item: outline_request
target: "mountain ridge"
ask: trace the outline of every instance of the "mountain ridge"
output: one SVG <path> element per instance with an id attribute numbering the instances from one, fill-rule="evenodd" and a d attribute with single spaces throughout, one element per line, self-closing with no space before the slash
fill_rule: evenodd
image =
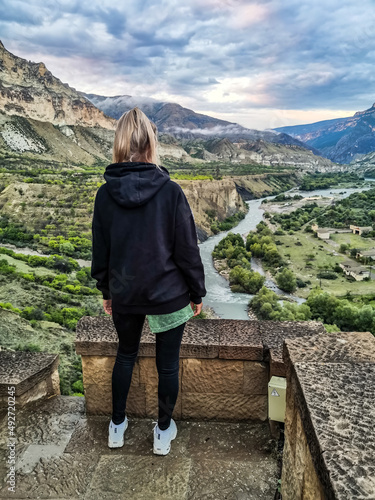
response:
<path id="1" fill-rule="evenodd" d="M 209 136 L 216 137 L 226 137 L 234 140 L 241 139 L 255 140 L 262 139 L 268 142 L 297 145 L 317 153 L 313 148 L 292 137 L 287 134 L 246 128 L 237 123 L 215 118 L 184 107 L 177 103 L 160 101 L 148 97 L 123 95 L 110 97 L 94 94 L 81 93 L 80 94 L 85 97 L 107 115 L 117 119 L 125 112 L 137 105 L 155 124 L 161 133 L 171 134 L 177 138 L 184 139 L 204 138 Z"/>
<path id="2" fill-rule="evenodd" d="M 327 120 L 307 124 L 275 128 L 274 130 L 280 132 L 285 132 L 317 149 L 322 155 L 338 163 L 355 163 L 368 154 L 375 151 L 375 102 L 371 107 L 363 111 L 357 111 L 354 115 L 350 117 Z"/>

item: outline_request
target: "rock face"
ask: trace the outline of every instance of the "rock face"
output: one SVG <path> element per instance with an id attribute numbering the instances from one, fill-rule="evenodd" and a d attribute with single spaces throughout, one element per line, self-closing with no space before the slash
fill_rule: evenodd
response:
<path id="1" fill-rule="evenodd" d="M 326 157 L 338 163 L 349 163 L 362 157 L 362 156 L 375 150 L 375 103 L 369 109 L 355 113 L 352 117 L 329 120 L 303 125 L 283 127 L 274 130 L 289 134 L 298 139 L 317 149 Z"/>
<path id="2" fill-rule="evenodd" d="M 221 220 L 241 210 L 248 210 L 237 190 L 234 180 L 230 179 L 206 181 L 196 181 L 180 180 L 176 181 L 182 187 L 192 209 L 198 233 L 198 237 L 201 242 L 213 233 L 210 228 L 211 224 L 209 217 L 206 211 L 214 211 L 219 218 Z"/>
<path id="3" fill-rule="evenodd" d="M 268 142 L 262 139 L 258 139 L 254 141 L 241 140 L 231 141 L 226 138 L 203 142 L 203 147 L 207 149 L 213 159 L 242 164 L 258 164 L 266 166 L 279 166 L 283 167 L 287 166 L 308 171 L 330 172 L 335 170 L 337 166 L 329 160 L 320 156 L 309 150 L 298 145 L 290 144 L 281 144 L 274 142 Z M 340 166 L 341 170 L 344 167 Z"/>
<path id="4" fill-rule="evenodd" d="M 68 85 L 63 83 L 50 72 L 43 63 L 33 63 L 12 54 L 5 49 L 4 45 L 0 42 L 0 106 L 7 115 L 16 115 L 23 116 L 44 122 L 48 122 L 58 126 L 81 125 L 88 127 L 100 127 L 113 130 L 115 126 L 115 120 L 106 116 L 91 103 Z"/>

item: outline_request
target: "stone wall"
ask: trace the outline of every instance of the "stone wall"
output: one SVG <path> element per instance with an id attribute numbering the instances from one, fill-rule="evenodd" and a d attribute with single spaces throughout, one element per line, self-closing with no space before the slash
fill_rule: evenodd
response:
<path id="1" fill-rule="evenodd" d="M 284 341 L 284 358 L 287 374 L 287 384 L 285 430 L 285 444 L 283 453 L 282 484 L 282 500 L 336 500 L 375 499 L 375 438 L 374 433 L 375 411 L 374 403 L 375 395 L 375 338 L 371 333 L 357 332 L 341 332 Z"/>
<path id="2" fill-rule="evenodd" d="M 177 419 L 250 420 L 266 420 L 268 413 L 268 381 L 272 375 L 282 376 L 284 369 L 281 351 L 284 338 L 292 338 L 315 334 L 325 330 L 320 323 L 310 322 L 261 322 L 257 321 L 212 319 L 194 320 L 187 322 L 182 341 L 180 355 L 180 386 L 174 414 Z M 76 336 L 76 352 L 82 356 L 83 379 L 87 414 L 111 414 L 112 406 L 111 380 L 118 344 L 116 331 L 111 317 L 84 317 L 77 323 Z M 158 378 L 155 360 L 155 335 L 151 333 L 146 319 L 143 329 L 138 357 L 135 364 L 132 381 L 127 402 L 127 411 L 129 415 L 144 417 L 157 417 L 157 388 Z"/>
<path id="3" fill-rule="evenodd" d="M 264 362 L 220 359 L 204 359 L 186 358 L 180 360 L 179 393 L 174 412 L 174 416 L 178 419 L 184 419 L 195 418 L 199 419 L 232 420 L 254 419 L 267 420 L 267 400 L 268 366 Z M 111 414 L 112 408 L 111 379 L 113 367 L 115 360 L 115 356 L 92 356 L 82 355 L 83 381 L 85 390 L 86 410 L 88 414 Z M 127 402 L 127 412 L 128 416 L 149 417 L 157 418 L 158 403 L 157 394 L 158 376 L 154 357 L 143 357 L 139 356 L 135 364 Z"/>
<path id="4" fill-rule="evenodd" d="M 4 351 L 0 351 L 0 409 L 4 409 L 8 408 L 14 395 L 15 403 L 17 407 L 21 407 L 32 401 L 60 393 L 60 380 L 58 371 L 59 359 L 59 355 L 46 353 L 15 351 L 17 352 Z M 14 391 L 10 389 L 14 387 Z"/>

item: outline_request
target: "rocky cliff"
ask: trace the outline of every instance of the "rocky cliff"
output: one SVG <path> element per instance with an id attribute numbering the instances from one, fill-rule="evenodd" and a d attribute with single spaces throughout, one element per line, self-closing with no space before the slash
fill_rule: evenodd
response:
<path id="1" fill-rule="evenodd" d="M 194 181 L 180 180 L 176 181 L 182 187 L 192 209 L 198 233 L 198 237 L 200 241 L 204 241 L 209 236 L 213 234 L 210 228 L 211 223 L 207 211 L 214 212 L 220 221 L 240 210 L 247 210 L 243 200 L 236 188 L 236 185 L 232 178 L 222 180 L 204 181 Z"/>
<path id="2" fill-rule="evenodd" d="M 108 117 L 74 89 L 63 83 L 50 72 L 43 63 L 34 63 L 16 56 L 5 49 L 4 45 L 0 41 L 0 108 L 4 110 L 7 115 L 17 115 L 60 126 L 79 125 L 89 127 L 98 127 L 113 130 L 116 123 L 114 119 Z"/>
<path id="3" fill-rule="evenodd" d="M 282 166 L 282 167 L 289 166 L 297 169 L 310 170 L 324 172 L 334 170 L 336 165 L 329 160 L 318 155 L 311 151 L 297 145 L 273 143 L 258 139 L 254 141 L 241 140 L 231 141 L 227 138 L 223 138 L 199 143 L 201 148 L 201 154 L 196 155 L 206 159 L 242 164 L 256 164 L 275 167 Z M 198 153 L 197 145 L 191 143 L 185 148 L 192 153 Z M 206 152 L 210 153 L 208 158 Z"/>
<path id="4" fill-rule="evenodd" d="M 250 200 L 277 193 L 284 191 L 298 185 L 299 179 L 299 175 L 290 171 L 289 173 L 281 173 L 239 176 L 234 176 L 226 178 L 222 180 L 206 181 L 192 181 L 182 180 L 176 181 L 183 188 L 193 212 L 198 232 L 199 241 L 203 241 L 213 234 L 210 228 L 211 222 L 208 212 L 214 211 L 217 217 L 220 221 L 240 210 L 247 211 L 245 200 Z"/>

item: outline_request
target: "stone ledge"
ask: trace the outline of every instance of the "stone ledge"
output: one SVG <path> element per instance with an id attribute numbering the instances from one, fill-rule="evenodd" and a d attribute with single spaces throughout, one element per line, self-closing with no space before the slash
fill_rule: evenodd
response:
<path id="1" fill-rule="evenodd" d="M 306 338 L 318 334 L 326 332 L 323 324 L 315 321 L 302 322 L 295 322 L 287 321 L 283 322 L 271 321 L 263 321 L 259 323 L 259 328 L 264 348 L 264 359 L 270 363 L 270 377 L 277 376 L 286 377 L 286 369 L 283 357 L 283 343 L 285 339 L 296 339 L 300 338 L 303 344 Z"/>
<path id="2" fill-rule="evenodd" d="M 187 322 L 181 344 L 180 358 L 210 358 L 237 359 L 255 361 L 269 361 L 270 355 L 278 372 L 271 375 L 284 373 L 285 369 L 282 357 L 282 348 L 284 339 L 303 337 L 325 332 L 324 326 L 320 323 L 311 321 L 307 322 L 248 321 L 244 320 L 210 319 L 195 319 Z M 111 316 L 102 316 L 96 317 L 84 316 L 77 322 L 75 345 L 77 354 L 89 355 L 116 356 L 118 343 L 116 330 Z M 150 331 L 147 320 L 144 324 L 139 351 L 139 356 L 155 356 L 155 335 Z"/>
<path id="3" fill-rule="evenodd" d="M 288 364 L 298 362 L 325 362 L 323 363 L 350 362 L 356 363 L 363 362 L 370 362 L 375 363 L 375 338 L 370 332 L 336 332 L 325 335 L 317 335 L 305 338 L 298 338 L 285 341 L 286 347 L 284 350 L 284 359 Z"/>
<path id="4" fill-rule="evenodd" d="M 289 470 L 284 473 L 290 477 L 291 466 L 298 467 L 296 449 L 302 434 L 306 436 L 308 446 L 316 472 L 324 491 L 326 500 L 339 499 L 375 498 L 375 437 L 373 432 L 375 416 L 375 388 L 373 384 L 375 377 L 375 337 L 369 333 L 338 332 L 330 334 L 313 336 L 303 339 L 286 340 L 284 344 L 284 359 L 287 365 L 288 387 L 290 393 L 287 397 L 286 437 L 290 443 L 291 453 L 295 455 L 295 461 L 286 458 L 285 464 Z M 299 432 L 295 423 L 299 413 L 303 429 Z M 303 473 L 298 486 L 302 487 Z M 351 466 L 357 471 L 348 472 Z M 298 480 L 288 482 L 297 484 Z"/>
<path id="5" fill-rule="evenodd" d="M 50 376 L 57 368 L 59 364 L 59 355 L 39 352 L 30 352 L 18 351 L 14 352 L 4 351 L 0 351 L 0 396 L 8 396 L 8 386 L 15 386 L 15 395 L 20 396 L 27 391 Z"/>

